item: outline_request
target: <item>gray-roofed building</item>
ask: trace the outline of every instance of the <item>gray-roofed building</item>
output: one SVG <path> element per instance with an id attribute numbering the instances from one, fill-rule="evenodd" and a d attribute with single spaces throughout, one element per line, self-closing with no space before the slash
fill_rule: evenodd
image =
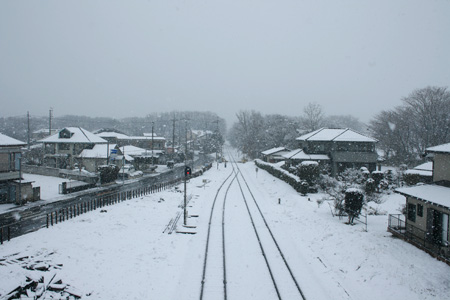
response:
<path id="1" fill-rule="evenodd" d="M 44 144 L 44 164 L 51 167 L 62 168 L 73 168 L 75 162 L 75 158 L 85 149 L 93 149 L 96 144 L 107 144 L 108 141 L 80 127 L 65 127 L 57 133 L 39 141 L 39 142 Z"/>
<path id="2" fill-rule="evenodd" d="M 404 188 L 399 188 L 395 192 L 405 196 L 406 200 L 406 216 L 402 215 L 389 215 L 389 221 L 388 230 L 395 235 L 400 237 L 423 249 L 436 257 L 445 261 L 450 265 L 450 223 L 449 219 L 450 213 L 450 144 L 445 144 L 439 146 L 427 148 L 426 152 L 433 158 L 433 180 L 434 184 L 420 185 Z"/>
<path id="3" fill-rule="evenodd" d="M 288 153 L 290 150 L 284 147 L 275 147 L 277 148 L 272 148 L 261 152 L 262 158 L 263 161 L 273 163 L 285 160 L 285 157 L 284 159 L 283 155 Z"/>
<path id="4" fill-rule="evenodd" d="M 375 145 L 378 141 L 377 140 L 347 128 L 343 129 L 322 128 L 312 132 L 301 136 L 296 139 L 299 143 L 299 148 L 303 150 L 303 154 L 310 155 L 325 155 L 329 157 L 330 166 L 333 177 L 348 168 L 358 168 L 365 167 L 370 171 L 376 170 L 377 158 L 377 154 L 375 149 Z M 315 160 L 317 159 L 311 158 L 307 160 Z"/>
<path id="5" fill-rule="evenodd" d="M 29 192 L 32 188 L 31 182 L 26 182 L 21 180 L 21 167 L 22 147 L 26 146 L 26 143 L 0 133 L 0 203 L 12 203 L 21 204 L 25 201 L 33 199 L 33 191 Z"/>

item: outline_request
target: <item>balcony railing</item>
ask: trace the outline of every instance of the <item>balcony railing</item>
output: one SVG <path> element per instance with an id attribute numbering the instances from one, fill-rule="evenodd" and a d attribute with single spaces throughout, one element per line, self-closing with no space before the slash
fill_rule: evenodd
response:
<path id="1" fill-rule="evenodd" d="M 0 172 L 0 181 L 13 180 L 18 180 L 20 177 L 20 172 L 18 171 L 10 171 L 6 172 Z"/>
<path id="2" fill-rule="evenodd" d="M 450 249 L 448 245 L 441 245 L 437 243 L 431 238 L 430 233 L 422 230 L 413 225 L 406 222 L 404 215 L 398 214 L 390 214 L 388 221 L 388 231 L 396 236 L 405 240 L 419 248 L 427 252 L 433 256 L 449 264 L 450 264 Z"/>

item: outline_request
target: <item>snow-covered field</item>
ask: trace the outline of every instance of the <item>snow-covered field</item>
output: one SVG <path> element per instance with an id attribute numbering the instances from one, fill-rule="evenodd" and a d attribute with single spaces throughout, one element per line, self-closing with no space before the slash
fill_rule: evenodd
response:
<path id="1" fill-rule="evenodd" d="M 0 247 L 0 297 L 11 291 L 26 280 L 26 276 L 33 278 L 44 276 L 46 281 L 55 274 L 64 283 L 79 291 L 85 299 L 199 299 L 203 257 L 209 216 L 216 190 L 231 171 L 230 165 L 225 169 L 222 164 L 219 169 L 213 168 L 202 176 L 191 180 L 188 186 L 188 192 L 192 197 L 189 206 L 189 213 L 200 217 L 187 219 L 190 225 L 197 225 L 195 235 L 162 233 L 165 228 L 181 209 L 180 204 L 183 200 L 183 194 L 174 189 L 134 199 L 88 213 L 52 227 L 11 240 Z M 387 231 L 387 216 L 369 216 L 367 233 L 361 223 L 351 227 L 344 224 L 346 220 L 331 216 L 329 204 L 325 201 L 320 206 L 316 200 L 324 198 L 323 193 L 302 197 L 289 186 L 261 170 L 256 175 L 254 163 L 249 163 L 239 165 L 264 213 L 308 299 L 398 299 L 450 299 L 450 267 L 409 244 L 394 238 Z M 228 241 L 242 244 L 241 253 L 230 251 L 228 260 L 230 272 L 240 272 L 245 281 L 237 282 L 230 278 L 230 299 L 274 299 L 273 294 L 267 292 L 266 297 L 261 297 L 261 283 L 266 280 L 264 273 L 255 272 L 248 266 L 260 259 L 260 253 L 253 253 L 248 265 L 233 259 L 253 247 L 249 244 L 254 237 L 248 227 L 237 202 L 229 202 L 227 208 L 233 221 L 227 230 Z M 389 196 L 381 206 L 390 213 L 397 213 L 405 198 L 395 194 Z M 46 265 L 47 273 L 30 267 L 36 262 Z M 238 202 L 237 183 L 229 190 L 234 200 Z M 202 179 L 209 179 L 205 187 Z M 181 228 L 182 217 L 177 227 Z"/>

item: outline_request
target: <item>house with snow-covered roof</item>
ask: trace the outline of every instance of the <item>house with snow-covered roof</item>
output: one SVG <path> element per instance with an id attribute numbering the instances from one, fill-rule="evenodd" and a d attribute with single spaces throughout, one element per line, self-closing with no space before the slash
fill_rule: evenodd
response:
<path id="1" fill-rule="evenodd" d="M 93 149 L 96 144 L 107 144 L 108 141 L 80 127 L 65 127 L 57 133 L 41 140 L 39 142 L 44 144 L 44 164 L 51 167 L 60 168 L 73 168 L 75 162 L 75 158 L 85 149 Z"/>
<path id="2" fill-rule="evenodd" d="M 22 147 L 26 146 L 26 143 L 0 133 L 0 203 L 11 203 L 22 204 L 23 201 L 32 200 L 33 194 L 31 182 L 25 182 L 21 180 L 21 170 L 22 166 L 21 161 L 22 151 Z"/>
<path id="3" fill-rule="evenodd" d="M 450 143 L 425 149 L 428 156 L 433 158 L 433 184 L 424 184 L 397 189 L 394 191 L 406 197 L 406 215 L 389 215 L 389 221 L 388 230 L 395 235 L 400 237 L 423 249 L 438 258 L 446 262 L 450 265 L 450 222 L 449 218 L 450 214 Z"/>
<path id="4" fill-rule="evenodd" d="M 125 134 L 117 132 L 109 131 L 105 131 L 97 134 L 100 137 L 107 140 L 111 143 L 115 143 L 120 147 L 132 145 L 133 146 L 146 149 L 161 150 L 165 150 L 166 144 L 166 138 L 158 136 L 154 133 L 148 133 L 144 133 L 143 136 L 129 136 Z"/>
<path id="5" fill-rule="evenodd" d="M 409 181 L 414 183 L 415 184 L 419 182 L 426 183 L 432 183 L 433 181 L 433 162 L 429 161 L 431 162 L 426 162 L 404 172 L 404 176 L 410 179 L 408 179 L 404 181 Z"/>
<path id="6" fill-rule="evenodd" d="M 324 154 L 308 154 L 303 151 L 304 150 L 299 148 L 288 152 L 288 153 L 282 155 L 283 157 L 286 161 L 289 166 L 292 165 L 297 165 L 303 163 L 301 162 L 310 161 L 314 161 L 320 164 L 323 163 L 328 163 L 330 159 L 328 155 Z"/>
<path id="7" fill-rule="evenodd" d="M 114 164 L 121 168 L 125 162 L 133 161 L 132 157 L 128 155 L 124 156 L 121 149 L 115 144 L 97 144 L 91 149 L 85 149 L 81 152 L 77 158 L 78 164 L 83 167 L 90 172 L 97 172 L 99 166 L 104 165 L 110 164 Z"/>
<path id="8" fill-rule="evenodd" d="M 261 152 L 262 159 L 263 161 L 273 163 L 284 160 L 284 159 L 283 155 L 289 152 L 290 150 L 284 147 L 276 147 Z"/>
<path id="9" fill-rule="evenodd" d="M 377 158 L 377 153 L 375 149 L 375 145 L 378 141 L 375 139 L 347 128 L 322 128 L 315 131 L 308 133 L 296 138 L 299 144 L 299 148 L 303 150 L 303 154 L 312 155 L 321 155 L 323 161 L 326 155 L 329 160 L 330 167 L 333 177 L 348 168 L 358 168 L 365 167 L 370 171 L 376 170 Z M 317 159 L 308 159 L 312 161 Z"/>
<path id="10" fill-rule="evenodd" d="M 154 169 L 154 165 L 161 164 L 165 163 L 165 150 L 150 150 L 138 147 L 131 145 L 121 146 L 120 148 L 125 157 L 132 157 L 134 167 L 138 170 L 142 170 L 144 171 L 150 169 L 150 170 Z"/>

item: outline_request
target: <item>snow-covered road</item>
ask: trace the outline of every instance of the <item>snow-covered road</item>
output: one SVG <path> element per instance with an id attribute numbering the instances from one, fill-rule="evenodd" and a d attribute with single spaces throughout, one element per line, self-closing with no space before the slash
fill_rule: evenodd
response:
<path id="1" fill-rule="evenodd" d="M 130 200 L 105 208 L 106 212 L 96 210 L 52 227 L 11 240 L 0 247 L 0 297 L 15 288 L 28 277 L 34 278 L 54 273 L 65 283 L 82 292 L 84 299 L 199 299 L 200 294 L 206 238 L 211 207 L 218 188 L 232 171 L 230 165 L 225 169 L 222 163 L 218 169 L 213 168 L 202 176 L 188 182 L 188 193 L 192 198 L 188 205 L 189 214 L 200 216 L 188 219 L 188 224 L 197 226 L 195 235 L 162 233 L 166 226 L 182 209 L 183 193 L 173 189 Z M 409 244 L 393 238 L 386 232 L 387 216 L 369 216 L 369 231 L 365 232 L 362 225 L 348 226 L 341 219 L 332 217 L 327 202 L 320 205 L 316 200 L 325 197 L 319 194 L 302 197 L 289 186 L 261 170 L 256 174 L 254 164 L 250 162 L 239 166 L 307 299 L 450 299 L 450 267 Z M 275 292 L 236 180 L 229 190 L 226 205 L 226 224 L 225 228 L 227 261 L 228 299 L 278 299 Z M 28 257 L 27 261 L 42 261 L 49 266 L 49 271 L 30 270 L 13 258 Z M 403 199 L 397 195 L 391 195 L 383 206 L 392 213 Z M 251 211 L 257 213 L 252 198 L 240 180 Z M 279 282 L 287 281 L 284 271 L 275 271 Z M 276 258 L 276 248 L 267 245 L 268 254 Z M 216 207 L 222 209 L 224 194 L 218 196 Z M 301 299 L 298 295 L 292 296 L 289 291 L 282 299 Z M 266 225 L 255 218 L 255 224 L 258 229 Z M 270 239 L 268 234 L 261 232 L 263 243 Z M 214 221 L 221 218 L 221 212 L 213 215 Z M 219 261 L 216 272 L 223 272 Z M 280 264 L 272 262 L 276 270 Z M 181 229 L 182 217 L 177 226 Z M 203 179 L 209 182 L 204 186 Z"/>

